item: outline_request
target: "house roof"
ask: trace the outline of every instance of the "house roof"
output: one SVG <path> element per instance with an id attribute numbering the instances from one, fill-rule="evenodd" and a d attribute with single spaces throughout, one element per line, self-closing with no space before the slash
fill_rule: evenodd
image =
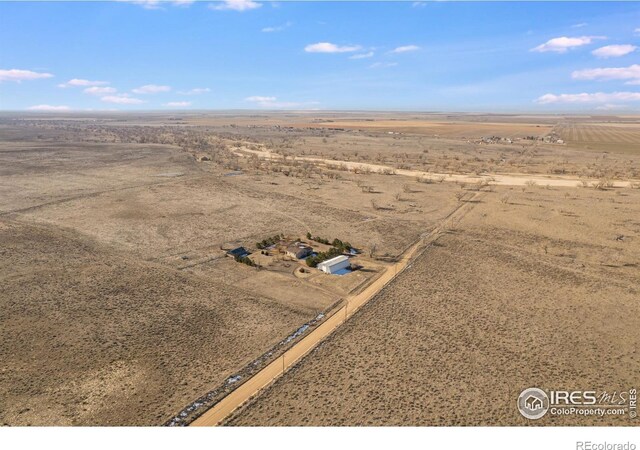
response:
<path id="1" fill-rule="evenodd" d="M 227 254 L 234 256 L 240 256 L 244 255 L 248 253 L 246 249 L 243 247 L 238 247 L 234 249 L 228 251 Z"/>
<path id="2" fill-rule="evenodd" d="M 300 250 L 310 250 L 312 249 L 308 246 L 302 245 L 291 245 L 287 247 L 287 251 L 296 253 Z"/>

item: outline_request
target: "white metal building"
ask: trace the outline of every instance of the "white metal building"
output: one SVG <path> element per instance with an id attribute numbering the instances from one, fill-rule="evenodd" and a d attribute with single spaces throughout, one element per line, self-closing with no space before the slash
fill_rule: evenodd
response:
<path id="1" fill-rule="evenodd" d="M 349 258 L 343 254 L 333 258 L 322 262 L 317 265 L 317 268 L 322 271 L 329 274 L 334 274 L 339 271 L 344 269 L 348 269 L 350 266 Z"/>

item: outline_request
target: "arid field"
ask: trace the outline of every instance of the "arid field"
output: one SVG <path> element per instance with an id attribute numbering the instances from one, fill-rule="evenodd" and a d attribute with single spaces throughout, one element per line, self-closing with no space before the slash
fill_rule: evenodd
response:
<path id="1" fill-rule="evenodd" d="M 427 425 L 531 425 L 516 409 L 516 398 L 524 388 L 623 390 L 637 385 L 640 364 L 638 327 L 640 286 L 639 267 L 640 196 L 638 191 L 615 195 L 583 190 L 570 192 L 538 188 L 509 192 L 509 203 L 499 202 L 502 192 L 487 193 L 466 217 L 418 258 L 411 269 L 401 274 L 396 282 L 352 318 L 302 362 L 228 422 L 232 425 Z M 632 425 L 628 418 L 547 417 L 538 420 L 538 425 Z M 619 236 L 635 236 L 617 240 Z"/>
<path id="2" fill-rule="evenodd" d="M 405 113 L 196 113 L 125 113 L 0 115 L 0 398 L 1 425 L 162 425 L 177 417 L 192 419 L 179 413 L 205 396 L 218 399 L 299 339 L 308 324 L 329 315 L 347 296 L 374 282 L 414 243 L 437 228 L 438 236 L 401 274 L 301 362 L 227 420 L 230 425 L 526 425 L 515 406 L 518 393 L 525 387 L 622 390 L 638 384 L 640 329 L 640 144 L 634 117 L 458 115 Z M 350 259 L 357 270 L 342 276 L 327 275 L 283 254 L 278 247 L 303 241 L 321 252 L 331 248 L 319 238 L 348 242 L 359 252 Z M 540 424 L 626 424 L 614 419 L 544 417 Z M 243 245 L 258 268 L 235 261 L 225 251 Z M 277 234 L 281 243 L 264 250 L 257 244 Z M 462 204 L 468 205 L 462 218 L 448 219 Z"/>

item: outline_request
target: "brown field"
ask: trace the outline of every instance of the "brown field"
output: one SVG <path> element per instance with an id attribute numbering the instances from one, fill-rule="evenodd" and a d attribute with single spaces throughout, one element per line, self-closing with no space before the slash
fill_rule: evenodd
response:
<path id="1" fill-rule="evenodd" d="M 622 196 L 583 192 L 550 191 L 538 188 L 526 192 L 512 191 L 508 205 L 498 201 L 502 193 L 489 193 L 451 232 L 442 236 L 394 283 L 298 365 L 227 422 L 231 425 L 528 425 L 515 408 L 517 396 L 524 388 L 623 390 L 637 385 L 640 366 L 638 336 L 640 244 L 640 192 Z M 535 424 L 546 425 L 630 425 L 629 418 L 546 417 Z M 621 241 L 614 240 L 618 234 L 635 236 Z M 592 204 L 598 204 L 599 214 L 592 214 Z"/>
<path id="2" fill-rule="evenodd" d="M 579 148 L 587 150 L 604 151 L 618 153 L 627 153 L 631 155 L 637 155 L 640 150 L 640 124 L 636 123 L 574 123 L 562 124 L 557 127 L 558 131 L 568 143 Z"/>
<path id="3" fill-rule="evenodd" d="M 538 136 L 547 134 L 553 127 L 549 124 L 505 123 L 463 122 L 434 122 L 422 120 L 367 120 L 355 121 L 337 119 L 329 122 L 305 123 L 296 123 L 291 125 L 300 128 L 340 128 L 350 130 L 360 130 L 418 134 L 454 138 L 479 138 L 484 136 L 497 135 L 513 138 L 533 135 Z"/>
<path id="4" fill-rule="evenodd" d="M 371 282 L 420 237 L 445 224 L 448 231 L 381 294 L 268 391 L 231 420 L 231 424 L 522 424 L 513 409 L 513 393 L 524 386 L 620 389 L 637 382 L 638 311 L 640 235 L 638 218 L 640 166 L 633 118 L 366 113 L 193 113 L 188 114 L 0 115 L 0 338 L 0 423 L 11 425 L 161 425 L 199 397 L 218 389 L 305 324 Z M 298 270 L 305 264 L 276 255 L 261 255 L 255 243 L 278 233 L 293 241 L 307 234 L 349 242 L 362 252 L 351 260 L 362 269 L 340 277 Z M 260 271 L 225 256 L 225 250 L 241 245 L 252 251 Z M 449 213 L 475 193 L 481 197 L 460 222 L 446 222 Z M 522 176 L 570 187 L 547 186 L 542 182 L 508 186 Z M 479 175 L 499 177 L 507 186 L 472 181 Z M 385 171 L 353 170 L 354 163 L 389 168 Z M 542 139 L 552 133 L 567 137 L 563 145 Z M 569 138 L 572 129 L 591 130 L 586 137 Z M 493 388 L 503 394 L 489 405 L 487 398 Z M 445 403 L 476 405 L 443 411 Z M 621 129 L 619 136 L 600 132 Z M 330 248 L 311 241 L 318 251 Z"/>
<path id="5" fill-rule="evenodd" d="M 377 272 L 380 263 L 368 262 L 366 270 L 332 281 L 317 275 L 303 279 L 297 278 L 290 263 L 274 263 L 260 272 L 227 259 L 221 249 L 240 244 L 252 248 L 255 242 L 277 233 L 303 237 L 308 230 L 320 236 L 339 237 L 365 249 L 375 245 L 380 256 L 398 254 L 456 203 L 445 185 L 435 186 L 419 198 L 397 203 L 393 195 L 401 191 L 405 180 L 371 174 L 370 185 L 386 187 L 374 194 L 364 193 L 355 179 L 308 179 L 256 171 L 237 173 L 219 163 L 197 162 L 191 154 L 174 145 L 86 141 L 93 134 L 85 129 L 69 130 L 66 124 L 49 128 L 5 127 L 0 152 L 0 236 L 3 259 L 0 274 L 4 287 L 0 296 L 2 341 L 12 345 L 1 347 L 0 423 L 15 425 L 115 424 L 124 425 L 162 424 L 193 400 L 210 391 Z M 400 203 L 394 210 L 371 208 L 370 196 L 382 204 Z"/>
<path id="6" fill-rule="evenodd" d="M 51 226 L 28 224 L 24 221 L 2 220 L 0 226 L 2 296 L 1 332 L 0 423 L 13 425 L 160 425 L 187 403 L 224 379 L 308 319 L 305 309 L 285 306 L 207 277 L 196 276 L 130 257 L 74 231 Z"/>

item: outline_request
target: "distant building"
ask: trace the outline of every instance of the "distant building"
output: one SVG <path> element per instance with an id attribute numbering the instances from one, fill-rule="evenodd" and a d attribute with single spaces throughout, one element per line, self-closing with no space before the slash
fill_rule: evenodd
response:
<path id="1" fill-rule="evenodd" d="M 322 262 L 317 265 L 317 268 L 322 271 L 329 274 L 334 274 L 343 270 L 349 269 L 350 265 L 349 259 L 346 255 L 341 255 Z"/>
<path id="2" fill-rule="evenodd" d="M 227 255 L 234 258 L 239 257 L 244 257 L 248 255 L 250 253 L 243 247 L 239 247 L 234 249 L 227 251 Z"/>
<path id="3" fill-rule="evenodd" d="M 312 248 L 306 245 L 300 244 L 295 244 L 287 247 L 285 252 L 287 256 L 298 259 L 306 258 L 312 254 Z"/>

